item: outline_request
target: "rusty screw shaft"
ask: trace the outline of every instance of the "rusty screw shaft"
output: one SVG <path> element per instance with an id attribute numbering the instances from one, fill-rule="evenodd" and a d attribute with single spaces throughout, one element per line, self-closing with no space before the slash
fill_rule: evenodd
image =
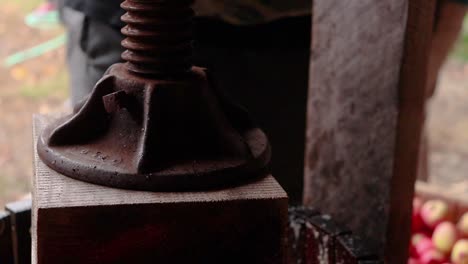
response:
<path id="1" fill-rule="evenodd" d="M 122 29 L 122 33 L 127 37 L 122 43 L 122 46 L 127 49 L 121 56 L 126 62 L 126 69 L 134 73 L 160 77 L 183 73 L 189 71 L 192 65 L 190 61 L 192 53 L 192 35 L 191 24 L 194 13 L 191 7 L 193 0 L 127 0 L 120 5 L 128 12 L 121 18 L 127 25 Z"/>

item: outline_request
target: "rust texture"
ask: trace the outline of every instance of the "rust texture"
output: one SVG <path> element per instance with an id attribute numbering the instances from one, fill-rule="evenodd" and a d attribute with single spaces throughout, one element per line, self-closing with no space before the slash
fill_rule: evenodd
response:
<path id="1" fill-rule="evenodd" d="M 122 21 L 127 24 L 122 30 L 122 34 L 127 38 L 122 42 L 122 46 L 127 49 L 122 55 L 122 58 L 127 61 L 126 67 L 129 71 L 142 74 L 155 74 L 164 75 L 185 73 L 191 69 L 190 57 L 192 52 L 191 41 L 192 43 L 192 35 L 191 26 L 194 13 L 191 7 L 193 0 L 178 0 L 174 1 L 160 0 L 151 0 L 143 1 L 127 0 L 120 6 L 128 12 L 122 17 Z"/>
<path id="2" fill-rule="evenodd" d="M 191 21 L 194 13 L 191 8 L 192 0 L 127 0 L 121 5 L 127 12 L 121 19 L 128 24 L 121 31 L 127 38 L 121 43 L 127 50 L 121 55 L 126 62 L 111 66 L 95 87 L 89 98 L 69 116 L 61 118 L 45 129 L 38 143 L 38 154 L 45 163 L 53 169 L 67 176 L 89 182 L 118 188 L 161 191 L 199 190 L 227 186 L 264 175 L 270 159 L 270 147 L 265 134 L 253 124 L 244 110 L 226 99 L 220 91 L 213 85 L 206 69 L 193 66 L 190 60 L 192 51 Z"/>

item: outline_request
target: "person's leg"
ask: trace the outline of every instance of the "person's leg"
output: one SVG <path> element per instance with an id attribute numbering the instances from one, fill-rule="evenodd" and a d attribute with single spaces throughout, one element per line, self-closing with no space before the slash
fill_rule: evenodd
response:
<path id="1" fill-rule="evenodd" d="M 89 19 L 82 13 L 66 7 L 62 11 L 62 20 L 68 32 L 67 58 L 70 75 L 70 84 L 72 105 L 76 105 L 88 95 L 92 90 L 97 82 L 103 75 L 109 66 L 121 60 L 120 56 L 123 50 L 120 43 L 123 38 L 119 31 L 105 24 Z"/>

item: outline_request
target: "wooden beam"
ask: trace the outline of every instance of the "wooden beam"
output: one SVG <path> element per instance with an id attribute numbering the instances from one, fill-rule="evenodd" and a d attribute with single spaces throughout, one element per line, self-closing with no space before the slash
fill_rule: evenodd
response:
<path id="1" fill-rule="evenodd" d="M 315 0 L 313 12 L 313 25 L 311 76 L 305 174 L 305 202 L 333 215 L 337 220 L 362 236 L 382 254 L 385 248 L 388 263 L 404 263 L 406 259 L 410 225 L 411 201 L 413 197 L 421 132 L 424 113 L 428 59 L 434 14 L 435 2 L 422 0 L 346 1 Z"/>
<path id="2" fill-rule="evenodd" d="M 383 255 L 385 238 L 387 233 L 390 191 L 389 187 L 393 177 L 393 163 L 398 115 L 398 88 L 406 25 L 408 0 L 315 0 L 313 6 L 312 54 L 311 58 L 305 176 L 305 204 L 317 208 L 321 211 L 329 214 L 342 225 L 346 225 L 364 238 L 375 252 Z"/>
<path id="3" fill-rule="evenodd" d="M 386 259 L 387 263 L 405 263 L 407 259 L 411 225 L 411 218 L 412 202 L 418 167 L 418 157 L 425 112 L 427 77 L 429 58 L 435 13 L 435 7 L 436 1 L 418 0 L 409 0 L 409 9 L 403 61 L 401 71 L 399 90 L 399 113 L 393 177 L 390 186 L 390 212 L 387 232 Z"/>

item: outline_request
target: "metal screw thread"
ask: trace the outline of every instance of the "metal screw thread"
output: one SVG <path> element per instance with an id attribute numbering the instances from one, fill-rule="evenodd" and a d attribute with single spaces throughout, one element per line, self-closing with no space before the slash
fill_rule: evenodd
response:
<path id="1" fill-rule="evenodd" d="M 128 12 L 122 16 L 122 21 L 127 24 L 122 30 L 122 34 L 127 37 L 122 41 L 122 46 L 127 49 L 121 56 L 126 62 L 126 68 L 131 72 L 139 74 L 155 76 L 170 76 L 183 73 L 189 71 L 192 65 L 190 60 L 192 53 L 192 20 L 194 13 L 191 7 L 193 0 L 126 0 L 120 6 Z"/>

